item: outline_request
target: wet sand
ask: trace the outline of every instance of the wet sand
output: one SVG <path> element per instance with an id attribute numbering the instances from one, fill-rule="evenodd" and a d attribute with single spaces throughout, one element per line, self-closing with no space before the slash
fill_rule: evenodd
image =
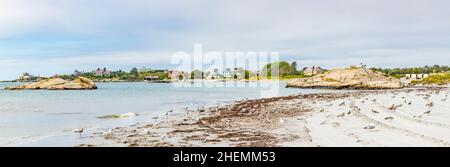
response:
<path id="1" fill-rule="evenodd" d="M 186 147 L 197 146 L 201 147 L 216 146 L 242 146 L 255 147 L 266 146 L 270 147 L 277 146 L 287 147 L 294 146 L 322 147 L 333 146 L 450 146 L 450 101 L 447 97 L 450 92 L 449 88 L 416 88 L 393 90 L 354 91 L 335 93 L 302 94 L 282 97 L 237 101 L 232 104 L 194 110 L 187 110 L 183 113 L 169 113 L 163 122 L 151 124 L 139 124 L 128 127 L 121 127 L 94 134 L 92 142 L 77 146 L 135 146 L 153 147 L 158 146 L 167 147 L 176 146 Z"/>

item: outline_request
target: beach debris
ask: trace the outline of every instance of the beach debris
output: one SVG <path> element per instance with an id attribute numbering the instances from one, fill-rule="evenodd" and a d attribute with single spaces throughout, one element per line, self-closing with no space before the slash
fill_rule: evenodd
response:
<path id="1" fill-rule="evenodd" d="M 341 124 L 337 122 L 333 122 L 332 125 L 332 126 L 336 128 L 339 127 L 340 127 Z"/>
<path id="2" fill-rule="evenodd" d="M 81 139 L 82 135 L 83 131 L 84 133 L 84 128 L 77 128 L 79 129 L 74 129 L 73 132 L 75 133 L 79 133 Z"/>
<path id="3" fill-rule="evenodd" d="M 373 109 L 372 108 L 372 113 L 378 114 L 379 112 Z"/>
<path id="4" fill-rule="evenodd" d="M 387 120 L 393 120 L 395 118 L 391 116 L 387 116 L 389 117 L 385 117 L 384 119 Z"/>
<path id="5" fill-rule="evenodd" d="M 326 110 L 323 108 L 318 112 L 324 112 Z"/>
<path id="6" fill-rule="evenodd" d="M 423 113 L 424 114 L 430 114 L 431 112 L 431 110 L 429 110 Z"/>
<path id="7" fill-rule="evenodd" d="M 103 135 L 110 135 L 114 132 L 113 131 L 112 129 L 108 129 L 107 131 L 100 133 Z"/>
<path id="8" fill-rule="evenodd" d="M 156 119 L 155 120 L 159 118 L 160 117 L 154 116 L 156 117 L 152 117 L 152 119 Z"/>
<path id="9" fill-rule="evenodd" d="M 146 135 L 150 134 L 150 131 L 146 129 L 142 130 L 138 133 L 141 135 Z"/>
<path id="10" fill-rule="evenodd" d="M 371 124 L 369 124 L 369 125 L 364 127 L 364 129 L 370 129 L 368 130 L 372 129 L 375 129 L 375 125 Z"/>
<path id="11" fill-rule="evenodd" d="M 341 103 L 340 102 L 339 106 L 344 106 L 346 104 L 345 101 Z"/>
<path id="12" fill-rule="evenodd" d="M 284 118 L 280 118 L 279 121 L 281 124 L 284 124 L 285 122 Z"/>
<path id="13" fill-rule="evenodd" d="M 347 115 L 350 115 L 351 113 L 350 109 L 347 113 Z"/>
<path id="14" fill-rule="evenodd" d="M 162 140 L 166 140 L 164 139 L 169 138 L 169 135 L 167 133 L 163 133 L 165 134 L 161 135 L 160 139 Z"/>
<path id="15" fill-rule="evenodd" d="M 412 105 L 412 104 L 411 100 L 409 103 L 408 101 L 408 105 Z"/>
<path id="16" fill-rule="evenodd" d="M 122 114 L 118 117 L 122 118 L 133 117 L 138 116 L 138 114 L 130 112 L 124 114 Z"/>
<path id="17" fill-rule="evenodd" d="M 365 103 L 365 100 L 362 100 L 361 103 Z"/>
<path id="18" fill-rule="evenodd" d="M 138 114 L 130 112 L 122 114 L 115 114 L 103 116 L 96 117 L 99 119 L 110 119 L 125 118 L 138 116 Z"/>
<path id="19" fill-rule="evenodd" d="M 344 117 L 345 115 L 345 111 L 344 113 L 337 115 L 337 117 Z"/>
<path id="20" fill-rule="evenodd" d="M 374 102 L 375 102 L 378 100 L 376 99 L 371 100 Z"/>

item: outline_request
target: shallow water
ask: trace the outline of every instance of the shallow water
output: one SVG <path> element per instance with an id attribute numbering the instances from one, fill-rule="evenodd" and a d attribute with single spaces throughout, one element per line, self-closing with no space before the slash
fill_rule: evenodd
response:
<path id="1" fill-rule="evenodd" d="M 175 84 L 138 82 L 132 83 L 97 83 L 99 89 L 86 91 L 56 91 L 36 90 L 12 91 L 0 90 L 0 146 L 72 146 L 80 141 L 80 137 L 71 131 L 74 129 L 83 127 L 89 132 L 122 126 L 128 126 L 140 122 L 158 121 L 151 118 L 157 116 L 162 118 L 167 111 L 172 110 L 179 111 L 187 107 L 194 108 L 226 103 L 245 98 L 255 98 L 279 96 L 300 93 L 322 92 L 326 90 L 296 89 L 284 89 L 285 83 L 281 82 L 266 81 L 259 84 L 242 82 L 217 82 L 209 81 L 199 85 L 188 82 Z M 114 114 L 122 114 L 128 112 L 136 113 L 140 116 L 120 119 L 99 119 L 96 117 Z M 15 85 L 19 83 L 0 83 L 0 88 Z"/>

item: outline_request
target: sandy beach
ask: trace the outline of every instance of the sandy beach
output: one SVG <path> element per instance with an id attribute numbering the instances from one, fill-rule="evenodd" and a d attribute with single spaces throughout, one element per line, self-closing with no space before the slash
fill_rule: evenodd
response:
<path id="1" fill-rule="evenodd" d="M 420 146 L 450 146 L 450 104 L 448 98 L 450 88 L 440 87 L 432 88 L 411 88 L 394 90 L 346 91 L 335 93 L 302 94 L 280 97 L 237 101 L 229 105 L 200 108 L 196 110 L 187 110 L 182 113 L 168 113 L 166 120 L 152 124 L 138 124 L 128 127 L 120 127 L 102 132 L 94 133 L 90 142 L 77 146 L 141 146 L 152 147 L 156 146 L 169 147 L 176 146 L 187 147 L 198 146 L 202 147 L 215 146 L 248 146 L 252 147 L 267 146 L 278 146 L 285 147 L 298 146 L 317 147 L 340 146 Z"/>

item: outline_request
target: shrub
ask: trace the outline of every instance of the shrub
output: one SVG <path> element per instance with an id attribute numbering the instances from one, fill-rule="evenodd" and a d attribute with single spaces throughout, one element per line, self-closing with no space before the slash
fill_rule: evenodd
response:
<path id="1" fill-rule="evenodd" d="M 428 85 L 432 84 L 443 85 L 450 83 L 450 73 L 439 73 L 441 74 L 436 74 L 429 77 L 423 79 L 419 81 L 413 81 L 412 84 L 421 84 Z"/>

